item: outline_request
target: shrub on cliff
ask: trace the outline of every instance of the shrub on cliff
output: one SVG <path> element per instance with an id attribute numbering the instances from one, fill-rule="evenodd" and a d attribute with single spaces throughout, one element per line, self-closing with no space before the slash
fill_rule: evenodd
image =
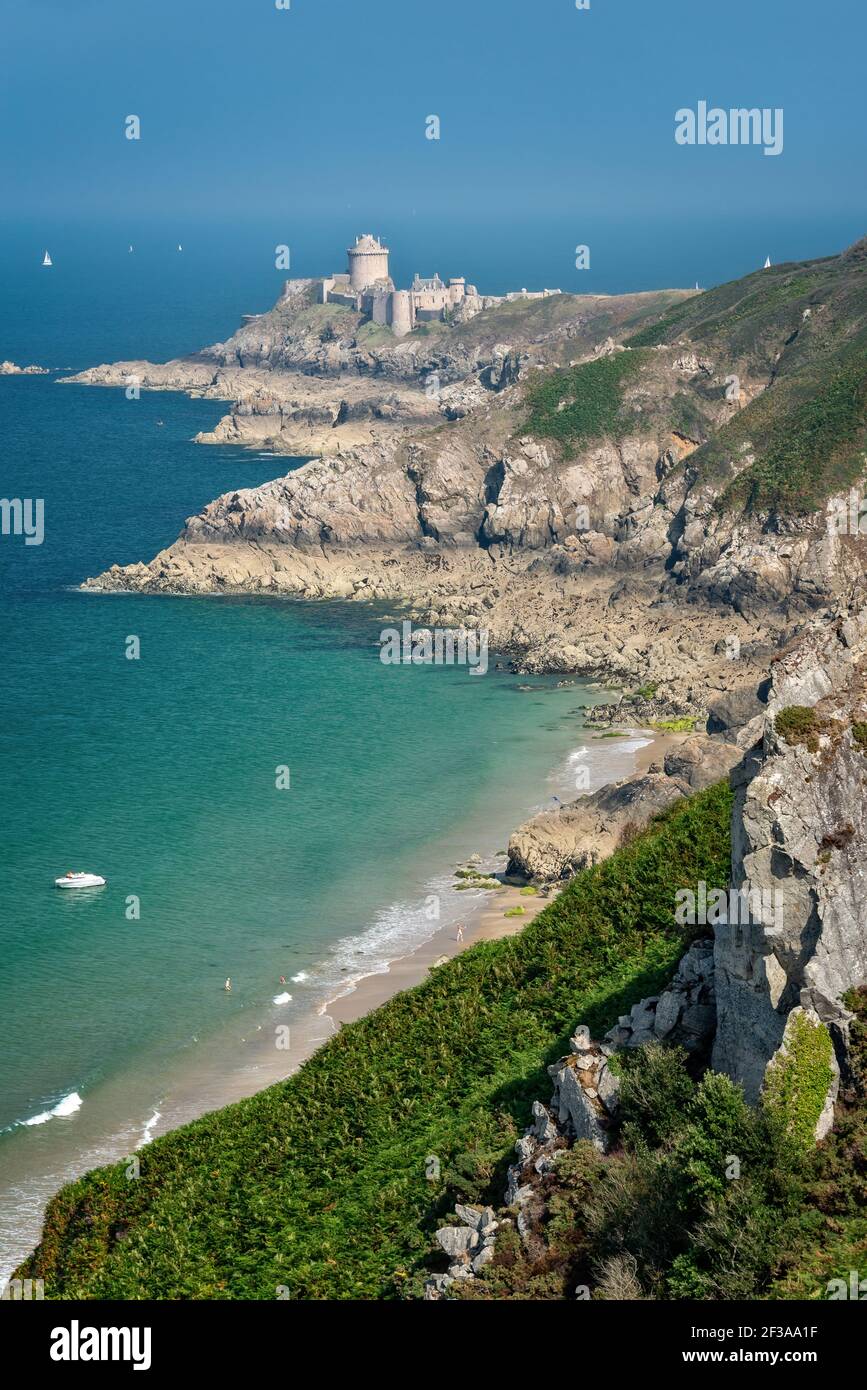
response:
<path id="1" fill-rule="evenodd" d="M 769 1064 L 763 1091 L 763 1105 L 769 1113 L 777 1115 L 794 1142 L 805 1150 L 810 1150 L 815 1142 L 816 1129 L 824 1108 L 833 1077 L 832 1065 L 833 1047 L 827 1026 L 800 1010 L 789 1015 L 783 1045 Z"/>
<path id="2" fill-rule="evenodd" d="M 821 726 L 817 713 L 812 707 L 800 706 L 788 706 L 778 712 L 774 721 L 775 731 L 789 745 L 804 744 L 812 753 L 818 749 L 818 738 Z"/>

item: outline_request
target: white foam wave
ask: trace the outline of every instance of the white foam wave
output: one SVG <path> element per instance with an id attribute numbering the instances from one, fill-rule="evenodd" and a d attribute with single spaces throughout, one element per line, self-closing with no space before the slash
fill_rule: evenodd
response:
<path id="1" fill-rule="evenodd" d="M 54 1118 L 70 1116 L 78 1111 L 83 1103 L 79 1092 L 75 1091 L 70 1093 L 49 1110 L 44 1111 L 26 1120 L 20 1122 L 22 1126 L 29 1127 L 44 1124 Z"/>
<path id="2" fill-rule="evenodd" d="M 153 1129 L 161 1117 L 161 1112 L 157 1110 L 153 1114 L 145 1123 L 140 1146 L 147 1144 L 153 1140 Z"/>

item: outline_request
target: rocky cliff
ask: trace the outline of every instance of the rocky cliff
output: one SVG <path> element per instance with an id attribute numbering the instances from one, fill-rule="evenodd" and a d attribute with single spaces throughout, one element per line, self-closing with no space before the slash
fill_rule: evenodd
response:
<path id="1" fill-rule="evenodd" d="M 856 506 L 865 472 L 867 377 L 867 263 L 857 247 L 842 256 L 764 271 L 698 296 L 571 297 L 502 305 L 408 342 L 378 342 L 370 326 L 343 320 L 346 310 L 309 303 L 302 289 L 224 343 L 163 368 L 133 362 L 92 370 L 78 380 L 121 385 L 131 372 L 146 386 L 167 386 L 235 399 L 233 410 L 210 437 L 324 455 L 263 487 L 225 495 L 191 519 L 177 542 L 149 563 L 110 569 L 88 587 L 171 592 L 256 592 L 401 602 L 426 622 L 487 627 L 492 644 L 510 652 L 524 669 L 577 670 L 625 684 L 655 684 L 660 709 L 704 716 L 710 701 L 750 681 L 815 613 L 864 600 L 864 546 Z"/>
<path id="2" fill-rule="evenodd" d="M 796 647 L 773 663 L 767 710 L 751 723 L 754 741 L 733 778 L 736 794 L 733 822 L 733 884 L 749 911 L 717 926 L 715 952 L 719 1019 L 712 1064 L 742 1082 L 749 1097 L 757 1097 L 769 1058 L 781 1044 L 790 1012 L 799 1006 L 813 1011 L 829 1029 L 844 1071 L 847 1065 L 850 1014 L 843 995 L 867 981 L 867 822 L 864 815 L 864 791 L 867 786 L 867 614 L 813 626 Z"/>

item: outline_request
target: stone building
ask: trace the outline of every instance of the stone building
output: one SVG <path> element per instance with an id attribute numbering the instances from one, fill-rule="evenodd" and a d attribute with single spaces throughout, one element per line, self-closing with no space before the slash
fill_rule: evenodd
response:
<path id="1" fill-rule="evenodd" d="M 531 297 L 559 293 L 559 290 L 545 290 L 535 295 L 513 293 L 503 297 L 479 296 L 476 287 L 460 277 L 443 281 L 437 273 L 427 279 L 416 274 L 409 289 L 396 289 L 388 267 L 389 248 L 371 234 L 363 234 L 347 249 L 348 271 L 323 278 L 321 285 L 321 302 L 342 304 L 368 316 L 374 323 L 390 327 L 396 336 L 403 337 L 424 321 L 443 320 L 447 314 L 462 306 L 468 316 L 505 298 Z"/>

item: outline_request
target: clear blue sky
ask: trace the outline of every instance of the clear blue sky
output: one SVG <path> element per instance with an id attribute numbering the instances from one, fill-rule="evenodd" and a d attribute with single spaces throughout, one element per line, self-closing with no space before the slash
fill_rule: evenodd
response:
<path id="1" fill-rule="evenodd" d="M 566 0 L 292 0 L 288 12 L 260 0 L 0 0 L 0 219 L 236 220 L 311 218 L 388 232 L 389 219 L 432 214 L 466 225 L 550 218 L 647 227 L 649 236 L 674 219 L 714 233 L 733 216 L 774 229 L 773 250 L 787 227 L 820 218 L 824 244 L 791 246 L 793 255 L 830 252 L 866 229 L 864 83 L 867 7 L 861 0 L 594 0 L 586 12 Z M 756 148 L 683 148 L 674 142 L 675 110 L 704 100 L 722 106 L 784 108 L 784 153 L 772 159 Z M 124 118 L 141 117 L 141 141 L 124 139 Z M 441 140 L 425 140 L 425 117 L 441 119 Z"/>
<path id="2" fill-rule="evenodd" d="M 194 241 L 206 257 L 222 238 L 222 265 L 243 265 L 283 241 L 292 245 L 293 275 L 342 269 L 344 246 L 357 231 L 381 232 L 392 246 L 394 270 L 469 274 L 492 292 L 534 283 L 597 291 L 717 282 L 754 269 L 769 253 L 776 262 L 834 253 L 867 231 L 867 128 L 863 105 L 867 0 L 592 0 L 589 12 L 566 0 L 293 0 L 289 11 L 276 10 L 274 0 L 0 0 L 0 227 L 7 264 L 29 264 L 46 244 L 67 255 L 100 239 L 146 247 L 149 223 L 156 239 Z M 754 147 L 678 146 L 674 112 L 702 100 L 715 107 L 784 107 L 784 150 L 776 158 Z M 574 246 L 592 245 L 592 272 L 574 270 Z M 141 117 L 142 140 L 124 139 L 127 115 Z M 440 119 L 440 140 L 425 140 L 425 117 Z"/>

